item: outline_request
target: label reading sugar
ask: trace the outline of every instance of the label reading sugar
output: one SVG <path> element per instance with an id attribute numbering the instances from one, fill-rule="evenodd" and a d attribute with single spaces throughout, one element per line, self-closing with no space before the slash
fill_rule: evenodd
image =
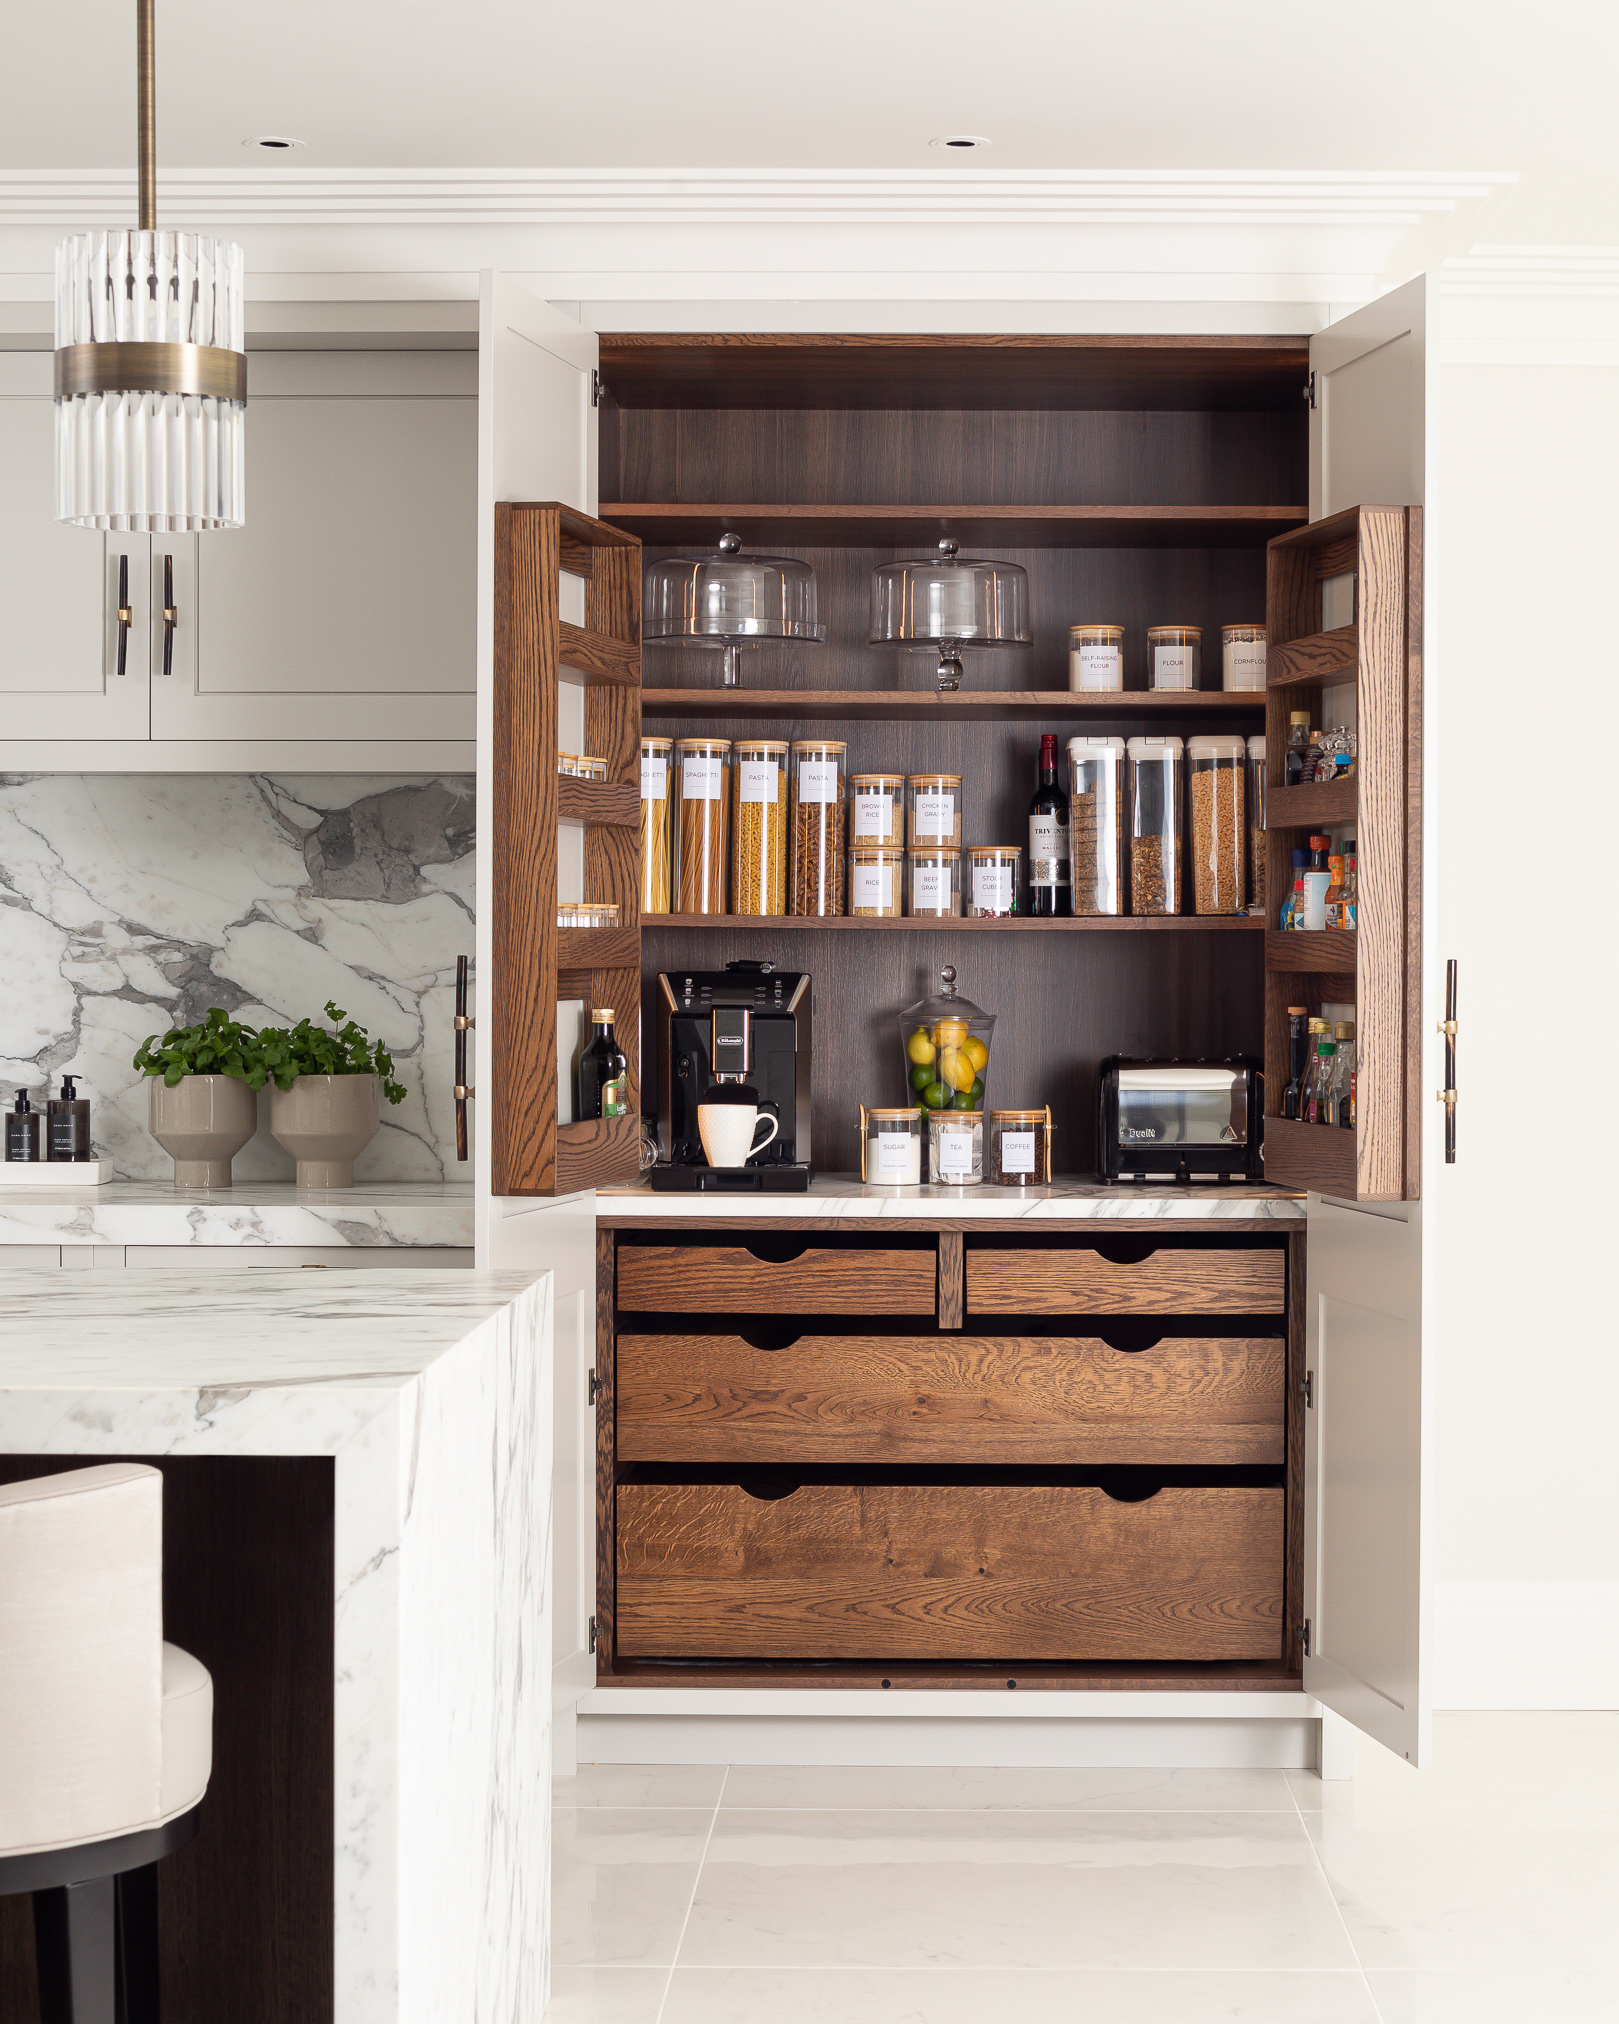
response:
<path id="1" fill-rule="evenodd" d="M 668 762 L 665 756 L 643 756 L 641 760 L 641 800 L 663 800 L 667 798 L 667 784 Z"/>
<path id="2" fill-rule="evenodd" d="M 1224 647 L 1224 686 L 1228 689 L 1255 691 L 1264 689 L 1266 685 L 1267 649 L 1265 641 L 1227 641 Z"/>
<path id="3" fill-rule="evenodd" d="M 739 798 L 742 803 L 770 804 L 778 800 L 779 769 L 774 761 L 757 761 L 743 760 L 738 762 L 739 784 Z"/>
<path id="4" fill-rule="evenodd" d="M 854 799 L 854 814 L 853 831 L 855 838 L 886 839 L 893 835 L 892 799 L 888 794 L 875 793 L 857 793 Z"/>
<path id="5" fill-rule="evenodd" d="M 721 799 L 724 761 L 721 756 L 684 755 L 681 768 L 682 798 L 687 801 L 717 801 Z"/>
<path id="6" fill-rule="evenodd" d="M 951 902 L 949 869 L 939 866 L 916 866 L 912 873 L 912 905 L 915 912 L 948 910 Z"/>
<path id="7" fill-rule="evenodd" d="M 800 759 L 798 766 L 798 797 L 801 802 L 826 804 L 836 802 L 839 797 L 839 766 L 837 761 Z"/>
<path id="8" fill-rule="evenodd" d="M 974 907 L 984 914 L 1011 914 L 1013 901 L 1013 867 L 982 864 L 974 864 L 972 874 L 972 897 Z"/>
<path id="9" fill-rule="evenodd" d="M 1028 1174 L 1032 1176 L 1035 1170 L 1035 1132 L 1031 1131 L 1003 1131 L 1000 1140 L 1001 1169 L 1003 1173 Z"/>
<path id="10" fill-rule="evenodd" d="M 1160 689 L 1191 689 L 1193 685 L 1193 647 L 1189 645 L 1164 646 L 1159 644 L 1153 648 L 1153 687 Z"/>
<path id="11" fill-rule="evenodd" d="M 1122 688 L 1122 648 L 1117 645 L 1102 645 L 1082 644 L 1078 651 L 1080 691 L 1117 690 Z"/>
<path id="12" fill-rule="evenodd" d="M 914 1178 L 918 1164 L 917 1155 L 918 1141 L 907 1131 L 879 1132 L 875 1140 L 875 1179 L 889 1181 L 902 1181 Z"/>
<path id="13" fill-rule="evenodd" d="M 949 793 L 918 793 L 915 803 L 915 829 L 918 835 L 945 836 L 953 833 L 955 817 L 955 797 Z"/>
<path id="14" fill-rule="evenodd" d="M 938 1141 L 938 1165 L 941 1176 L 952 1178 L 970 1178 L 972 1169 L 972 1151 L 973 1135 L 971 1130 L 945 1130 L 940 1133 Z"/>
<path id="15" fill-rule="evenodd" d="M 855 863 L 851 869 L 850 909 L 889 912 L 893 911 L 893 866 Z"/>

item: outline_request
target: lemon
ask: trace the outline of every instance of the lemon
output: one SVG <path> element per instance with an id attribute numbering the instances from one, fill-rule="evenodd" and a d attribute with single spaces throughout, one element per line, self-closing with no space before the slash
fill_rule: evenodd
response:
<path id="1" fill-rule="evenodd" d="M 939 1066 L 941 1078 L 952 1090 L 960 1093 L 971 1089 L 977 1073 L 963 1048 L 947 1048 L 941 1052 Z"/>
<path id="2" fill-rule="evenodd" d="M 967 1027 L 963 1021 L 953 1018 L 945 1018 L 937 1022 L 933 1030 L 933 1041 L 941 1048 L 959 1048 L 968 1037 Z"/>
<path id="3" fill-rule="evenodd" d="M 908 1058 L 913 1065 L 920 1066 L 930 1064 L 935 1059 L 936 1049 L 925 1028 L 918 1027 L 909 1037 L 907 1043 Z"/>
<path id="4" fill-rule="evenodd" d="M 982 1073 L 987 1064 L 988 1050 L 984 1042 L 976 1035 L 969 1035 L 963 1044 L 963 1051 L 971 1062 L 976 1073 Z"/>

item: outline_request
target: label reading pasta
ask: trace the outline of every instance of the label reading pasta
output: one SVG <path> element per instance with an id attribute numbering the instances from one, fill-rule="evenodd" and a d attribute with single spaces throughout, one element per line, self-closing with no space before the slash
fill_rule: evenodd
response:
<path id="1" fill-rule="evenodd" d="M 682 761 L 682 799 L 686 801 L 719 801 L 722 797 L 724 760 L 721 756 L 684 755 Z"/>
<path id="2" fill-rule="evenodd" d="M 769 804 L 778 801 L 779 768 L 774 761 L 757 761 L 743 760 L 738 762 L 739 786 L 739 801 L 749 804 Z"/>
<path id="3" fill-rule="evenodd" d="M 641 800 L 665 800 L 667 796 L 668 760 L 662 756 L 642 756 L 641 763 Z"/>
<path id="4" fill-rule="evenodd" d="M 800 759 L 798 763 L 798 797 L 801 802 L 825 804 L 839 800 L 839 766 L 837 760 L 818 760 Z"/>

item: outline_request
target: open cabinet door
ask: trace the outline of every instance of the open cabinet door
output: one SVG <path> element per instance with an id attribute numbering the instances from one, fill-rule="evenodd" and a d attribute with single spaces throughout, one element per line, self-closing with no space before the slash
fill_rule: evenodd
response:
<path id="1" fill-rule="evenodd" d="M 1309 1193 L 1306 1341 L 1309 1401 L 1305 1417 L 1305 1688 L 1326 1706 L 1415 1766 L 1427 1755 L 1430 1725 L 1427 1557 L 1431 1540 L 1423 1506 L 1431 1478 L 1425 1429 L 1423 1200 L 1352 1202 Z M 1423 276 L 1327 328 L 1311 342 L 1310 508 L 1313 522 L 1359 507 L 1423 507 L 1411 586 L 1421 633 L 1420 529 L 1427 519 L 1427 280 Z M 1405 899 L 1413 947 L 1403 1009 L 1407 1197 L 1421 1197 L 1421 1114 L 1424 977 L 1431 974 L 1432 925 L 1422 910 L 1424 836 L 1410 856 Z M 1411 781 L 1420 785 L 1426 768 L 1420 699 L 1431 687 L 1431 667 L 1419 665 L 1407 757 Z M 1323 626 L 1349 625 L 1357 614 L 1330 601 Z M 1425 794 L 1412 793 L 1409 819 L 1418 825 Z"/>

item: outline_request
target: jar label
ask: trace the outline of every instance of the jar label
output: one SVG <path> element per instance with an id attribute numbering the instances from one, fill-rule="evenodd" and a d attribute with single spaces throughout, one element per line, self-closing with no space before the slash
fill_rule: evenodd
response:
<path id="1" fill-rule="evenodd" d="M 1003 1173 L 1033 1174 L 1035 1170 L 1035 1134 L 1033 1130 L 1023 1131 L 1005 1130 L 1000 1137 L 1000 1166 Z"/>
<path id="2" fill-rule="evenodd" d="M 887 913 L 893 911 L 893 866 L 855 863 L 851 868 L 850 889 L 850 910 L 873 910 Z"/>
<path id="3" fill-rule="evenodd" d="M 944 866 L 916 866 L 912 872 L 912 910 L 920 911 L 927 909 L 937 911 L 948 909 L 951 903 L 950 871 Z"/>
<path id="4" fill-rule="evenodd" d="M 955 819 L 955 796 L 950 793 L 926 792 L 916 795 L 914 816 L 915 830 L 920 835 L 947 836 L 953 834 Z"/>
<path id="5" fill-rule="evenodd" d="M 603 1117 L 608 1118 L 622 1116 L 628 1112 L 627 1075 L 622 1075 L 605 1081 L 601 1087 Z"/>
<path id="6" fill-rule="evenodd" d="M 970 1178 L 972 1171 L 973 1129 L 946 1129 L 940 1131 L 937 1142 L 939 1171 L 941 1175 L 956 1178 Z"/>
<path id="7" fill-rule="evenodd" d="M 641 760 L 641 800 L 663 800 L 667 798 L 668 760 L 663 756 L 643 756 Z"/>
<path id="8" fill-rule="evenodd" d="M 853 817 L 853 833 L 856 838 L 890 839 L 894 835 L 893 797 L 885 791 L 857 791 L 854 798 Z"/>
<path id="9" fill-rule="evenodd" d="M 1010 915 L 1012 911 L 1014 870 L 1012 866 L 974 863 L 972 875 L 972 903 L 981 913 Z"/>
<path id="10" fill-rule="evenodd" d="M 1303 928 L 1309 931 L 1321 931 L 1326 929 L 1325 899 L 1330 882 L 1330 872 L 1310 870 L 1304 874 L 1304 907 Z"/>
<path id="11" fill-rule="evenodd" d="M 724 762 L 723 756 L 683 755 L 681 772 L 683 801 L 716 801 L 721 800 Z"/>
<path id="12" fill-rule="evenodd" d="M 1157 646 L 1153 650 L 1153 687 L 1161 689 L 1191 689 L 1194 685 L 1194 649 L 1191 645 Z"/>
<path id="13" fill-rule="evenodd" d="M 1224 644 L 1224 686 L 1228 689 L 1255 691 L 1266 687 L 1267 647 L 1264 641 L 1235 641 Z"/>
<path id="14" fill-rule="evenodd" d="M 778 801 L 780 770 L 775 760 L 743 760 L 738 762 L 739 788 L 739 801 L 749 804 L 771 804 Z"/>
<path id="15" fill-rule="evenodd" d="M 1076 657 L 1079 668 L 1079 686 L 1080 691 L 1117 690 L 1122 688 L 1122 647 L 1110 644 L 1081 644 Z"/>
<path id="16" fill-rule="evenodd" d="M 836 802 L 839 797 L 839 762 L 834 759 L 810 760 L 801 758 L 798 764 L 798 796 L 800 801 L 823 804 Z"/>
<path id="17" fill-rule="evenodd" d="M 920 1140 L 908 1129 L 877 1132 L 874 1141 L 874 1179 L 891 1181 L 918 1181 L 920 1168 Z"/>
<path id="18" fill-rule="evenodd" d="M 1035 885 L 1065 885 L 1070 883 L 1070 833 L 1068 824 L 1053 812 L 1030 815 L 1030 882 Z"/>

